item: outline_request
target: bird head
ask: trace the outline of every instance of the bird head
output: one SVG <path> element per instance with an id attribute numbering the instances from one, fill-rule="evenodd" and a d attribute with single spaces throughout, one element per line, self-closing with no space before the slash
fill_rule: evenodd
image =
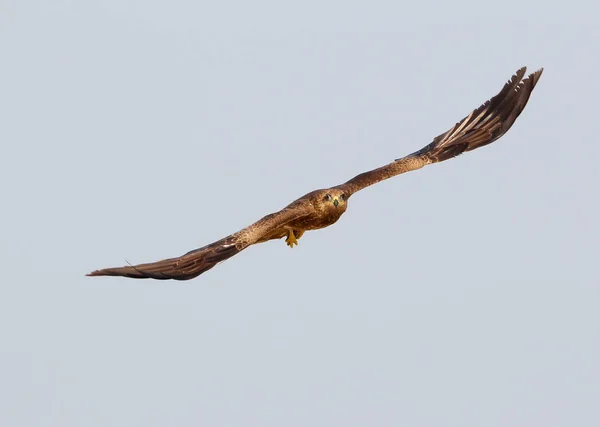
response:
<path id="1" fill-rule="evenodd" d="M 334 188 L 332 189 L 322 190 L 317 196 L 319 205 L 326 210 L 331 211 L 338 211 L 341 213 L 345 211 L 347 206 L 347 197 L 345 193 L 338 189 Z"/>

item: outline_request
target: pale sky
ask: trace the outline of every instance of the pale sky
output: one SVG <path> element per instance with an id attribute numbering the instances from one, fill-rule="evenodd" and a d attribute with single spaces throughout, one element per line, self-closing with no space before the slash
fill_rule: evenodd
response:
<path id="1" fill-rule="evenodd" d="M 240 2 L 107 0 L 69 1 L 0 0 L 0 188 L 3 200 L 0 225 L 0 425 L 9 427 L 254 426 L 591 426 L 600 426 L 600 274 L 597 269 L 600 237 L 598 107 L 600 96 L 600 11 L 593 1 L 484 3 L 466 0 L 445 3 L 376 1 Z M 176 256 L 230 234 L 313 189 L 331 186 L 421 148 L 494 94 L 521 65 L 546 69 L 523 114 L 507 135 L 489 147 L 380 183 L 352 197 L 347 213 L 333 227 L 305 234 L 293 250 L 280 241 L 257 245 L 188 283 L 84 277 L 91 270 Z"/>

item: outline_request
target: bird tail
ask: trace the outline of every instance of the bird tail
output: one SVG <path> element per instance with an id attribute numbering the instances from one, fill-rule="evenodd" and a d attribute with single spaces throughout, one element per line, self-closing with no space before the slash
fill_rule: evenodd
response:
<path id="1" fill-rule="evenodd" d="M 440 162 L 489 144 L 501 137 L 509 130 L 525 107 L 532 92 L 542 74 L 543 69 L 539 69 L 524 79 L 527 67 L 523 67 L 516 72 L 511 79 L 507 82 L 499 93 L 470 114 L 445 133 L 435 138 L 432 143 L 418 151 L 413 155 L 424 155 L 433 163 Z"/>
<path id="2" fill-rule="evenodd" d="M 89 276 L 119 276 L 131 278 L 142 279 L 148 278 L 160 280 L 188 280 L 194 278 L 224 261 L 242 251 L 246 246 L 238 244 L 235 234 L 225 238 L 198 249 L 191 251 L 180 257 L 161 260 L 156 262 L 143 264 L 97 270 L 86 275 Z"/>

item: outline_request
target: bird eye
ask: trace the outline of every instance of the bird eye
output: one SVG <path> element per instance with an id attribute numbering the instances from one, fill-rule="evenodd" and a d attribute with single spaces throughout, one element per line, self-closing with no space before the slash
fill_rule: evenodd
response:
<path id="1" fill-rule="evenodd" d="M 324 199 L 327 201 L 328 201 L 332 200 L 332 196 L 330 194 L 326 194 Z"/>
<path id="2" fill-rule="evenodd" d="M 342 198 L 340 199 L 344 201 L 346 200 L 346 196 L 345 194 L 341 194 L 340 198 Z"/>

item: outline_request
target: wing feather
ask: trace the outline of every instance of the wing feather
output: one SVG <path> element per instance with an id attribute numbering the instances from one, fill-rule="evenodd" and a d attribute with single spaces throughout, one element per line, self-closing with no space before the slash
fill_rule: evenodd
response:
<path id="1" fill-rule="evenodd" d="M 521 67 L 503 87 L 500 92 L 453 126 L 451 129 L 433 139 L 433 142 L 418 151 L 382 167 L 360 174 L 343 184 L 336 186 L 345 192 L 348 197 L 359 190 L 396 175 L 421 168 L 426 165 L 443 161 L 468 151 L 490 144 L 505 134 L 513 124 L 524 108 L 543 71 L 541 68 L 524 79 L 527 67 Z"/>
<path id="2" fill-rule="evenodd" d="M 132 278 L 149 278 L 161 280 L 188 280 L 194 278 L 259 241 L 262 237 L 292 221 L 297 220 L 306 214 L 299 204 L 289 206 L 278 212 L 268 215 L 251 225 L 235 233 L 201 248 L 193 250 L 179 257 L 166 259 L 157 262 L 113 268 L 102 269 L 91 272 L 87 276 L 120 276 Z"/>

